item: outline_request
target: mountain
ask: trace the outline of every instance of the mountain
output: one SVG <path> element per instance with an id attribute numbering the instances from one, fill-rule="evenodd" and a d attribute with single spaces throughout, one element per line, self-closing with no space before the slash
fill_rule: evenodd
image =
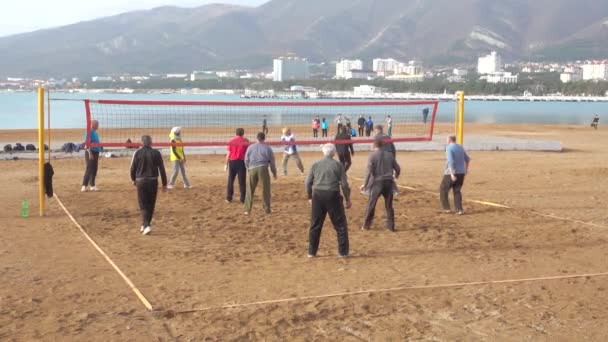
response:
<path id="1" fill-rule="evenodd" d="M 273 0 L 256 8 L 219 4 L 190 8 L 162 7 L 146 11 L 138 11 L 67 26 L 0 38 L 0 75 L 42 76 L 107 74 L 112 73 L 185 72 L 202 68 L 245 67 L 271 67 L 271 57 L 293 52 L 318 62 L 357 57 L 367 60 L 376 57 L 391 57 L 404 60 L 415 59 L 431 63 L 473 62 L 477 56 L 497 49 L 506 59 L 567 59 L 608 58 L 608 1 L 585 0 L 422 0 Z"/>

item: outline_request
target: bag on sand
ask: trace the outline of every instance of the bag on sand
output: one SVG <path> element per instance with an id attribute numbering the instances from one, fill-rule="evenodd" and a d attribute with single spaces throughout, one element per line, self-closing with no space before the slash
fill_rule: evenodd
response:
<path id="1" fill-rule="evenodd" d="M 27 144 L 26 146 L 26 150 L 29 151 L 36 151 L 36 149 L 35 145 L 31 144 Z"/>
<path id="2" fill-rule="evenodd" d="M 4 152 L 11 152 L 12 150 L 12 146 L 9 144 L 8 144 L 4 146 L 3 149 Z"/>
<path id="3" fill-rule="evenodd" d="M 13 151 L 25 151 L 25 147 L 20 143 L 16 143 L 14 147 L 13 146 Z"/>

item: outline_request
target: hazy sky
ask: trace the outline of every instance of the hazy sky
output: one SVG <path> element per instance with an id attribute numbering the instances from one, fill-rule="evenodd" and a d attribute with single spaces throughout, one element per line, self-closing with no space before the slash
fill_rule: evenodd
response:
<path id="1" fill-rule="evenodd" d="M 99 1 L 93 0 L 2 0 L 0 7 L 0 36 L 4 36 L 18 33 L 27 32 L 39 29 L 60 26 L 134 10 L 147 9 L 165 5 L 172 5 L 186 7 L 193 7 L 210 3 L 227 3 L 256 6 L 269 0 L 103 0 Z"/>

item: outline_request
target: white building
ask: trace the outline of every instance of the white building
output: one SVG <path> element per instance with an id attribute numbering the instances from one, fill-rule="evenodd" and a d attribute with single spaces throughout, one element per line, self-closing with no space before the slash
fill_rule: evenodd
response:
<path id="1" fill-rule="evenodd" d="M 498 72 L 490 74 L 483 76 L 479 79 L 485 80 L 489 83 L 497 84 L 500 83 L 505 83 L 509 84 L 509 83 L 513 84 L 518 82 L 518 76 L 520 75 L 514 75 L 510 72 Z"/>
<path id="2" fill-rule="evenodd" d="M 309 65 L 306 59 L 290 56 L 288 57 L 281 57 L 273 60 L 273 80 L 276 82 L 280 82 L 288 80 L 301 80 L 309 78 Z"/>
<path id="3" fill-rule="evenodd" d="M 424 79 L 424 75 L 422 74 L 413 75 L 403 74 L 397 74 L 399 75 L 394 75 L 386 77 L 387 80 L 401 81 L 410 83 L 423 81 Z"/>
<path id="4" fill-rule="evenodd" d="M 489 55 L 482 57 L 478 58 L 478 73 L 483 75 L 486 74 L 492 74 L 497 73 L 502 71 L 502 60 L 500 55 L 496 51 L 492 51 Z"/>
<path id="5" fill-rule="evenodd" d="M 420 75 L 423 73 L 422 66 L 416 62 L 415 61 L 411 61 L 407 63 L 399 63 L 395 65 L 394 72 L 395 75 L 403 74 L 406 75 Z"/>
<path id="6" fill-rule="evenodd" d="M 374 86 L 368 85 L 360 85 L 362 86 L 355 87 L 353 92 L 355 96 L 363 97 L 370 96 L 377 94 L 382 93 L 385 89 Z"/>
<path id="7" fill-rule="evenodd" d="M 113 78 L 108 76 L 94 76 L 91 78 L 92 82 L 104 82 L 113 81 Z"/>
<path id="8" fill-rule="evenodd" d="M 583 79 L 583 69 L 577 66 L 571 66 L 565 68 L 563 73 L 560 74 L 560 79 L 562 83 L 566 83 L 580 81 Z"/>
<path id="9" fill-rule="evenodd" d="M 167 74 L 166 77 L 168 79 L 185 79 L 189 77 L 189 74 L 177 73 L 170 73 L 172 74 Z"/>
<path id="10" fill-rule="evenodd" d="M 373 79 L 377 77 L 377 75 L 374 71 L 370 70 L 351 70 L 347 72 L 346 73 L 344 79 L 365 79 L 369 80 Z"/>
<path id="11" fill-rule="evenodd" d="M 582 65 L 582 76 L 583 80 L 608 80 L 608 61 L 598 61 Z"/>
<path id="12" fill-rule="evenodd" d="M 346 77 L 347 72 L 351 71 L 352 70 L 362 70 L 363 68 L 363 62 L 360 60 L 344 60 L 345 59 L 342 60 L 336 64 L 336 78 L 339 79 L 345 79 Z"/>
<path id="13" fill-rule="evenodd" d="M 207 71 L 193 71 L 193 72 L 190 76 L 190 80 L 192 81 L 209 80 L 213 79 L 217 79 L 217 76 L 215 72 Z"/>
<path id="14" fill-rule="evenodd" d="M 240 74 L 239 72 L 235 71 L 219 71 L 215 74 L 220 78 L 233 78 L 231 79 L 239 78 Z"/>
<path id="15" fill-rule="evenodd" d="M 453 71 L 453 75 L 456 76 L 464 76 L 468 75 L 468 71 L 467 69 L 459 68 L 454 68 Z"/>
<path id="16" fill-rule="evenodd" d="M 382 59 L 378 58 L 373 60 L 373 69 L 378 75 L 383 77 L 392 75 L 395 71 L 396 67 L 401 63 L 396 60 L 391 58 L 387 59 Z"/>

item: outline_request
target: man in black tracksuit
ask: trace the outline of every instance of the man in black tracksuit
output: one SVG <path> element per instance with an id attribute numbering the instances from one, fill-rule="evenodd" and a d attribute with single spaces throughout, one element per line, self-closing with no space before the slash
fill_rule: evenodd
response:
<path id="1" fill-rule="evenodd" d="M 357 122 L 358 126 L 358 133 L 359 137 L 363 137 L 364 135 L 366 123 L 366 120 L 363 115 L 360 115 L 360 116 Z"/>
<path id="2" fill-rule="evenodd" d="M 399 177 L 401 169 L 390 151 L 386 151 L 384 147 L 385 142 L 381 139 L 377 139 L 374 143 L 375 150 L 371 153 L 369 157 L 365 182 L 361 187 L 361 191 L 368 190 L 369 192 L 368 206 L 366 211 L 364 223 L 361 229 L 366 230 L 371 228 L 375 214 L 375 210 L 377 202 L 380 196 L 384 197 L 387 218 L 386 227 L 389 231 L 395 231 L 393 201 L 395 181 L 394 179 Z"/>
<path id="3" fill-rule="evenodd" d="M 154 212 L 158 190 L 158 177 L 160 173 L 163 187 L 166 188 L 167 184 L 167 178 L 161 153 L 157 150 L 152 149 L 152 140 L 150 136 L 142 136 L 143 147 L 138 150 L 133 156 L 130 170 L 130 174 L 133 184 L 137 186 L 139 206 L 142 214 L 142 225 L 140 231 L 145 235 L 151 234 L 151 223 Z"/>
<path id="4" fill-rule="evenodd" d="M 344 166 L 345 172 L 348 172 L 349 168 L 351 167 L 352 163 L 351 155 L 354 156 L 355 152 L 352 144 L 344 144 L 340 143 L 335 145 L 336 149 L 340 163 Z M 338 141 L 342 141 L 351 140 L 351 135 L 346 126 L 342 126 L 339 133 L 336 135 L 335 140 Z"/>

